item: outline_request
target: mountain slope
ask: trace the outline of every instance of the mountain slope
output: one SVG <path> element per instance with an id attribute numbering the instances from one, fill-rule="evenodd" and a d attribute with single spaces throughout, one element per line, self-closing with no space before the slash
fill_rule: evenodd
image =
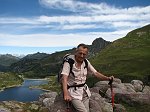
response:
<path id="1" fill-rule="evenodd" d="M 3 71 L 4 72 L 9 70 L 9 67 L 11 64 L 16 62 L 19 61 L 19 58 L 14 56 L 10 54 L 2 54 L 4 55 L 0 55 L 0 71 Z"/>
<path id="2" fill-rule="evenodd" d="M 115 41 L 109 45 L 104 49 L 95 57 L 91 59 L 91 63 L 99 70 L 106 74 L 110 74 L 115 75 L 125 80 L 128 80 L 129 76 L 130 78 L 134 78 L 143 79 L 143 77 L 149 77 L 150 73 L 150 25 L 147 25 L 147 26 L 134 30 L 130 32 L 124 37 Z"/>
<path id="3" fill-rule="evenodd" d="M 38 52 L 34 54 L 30 54 L 19 60 L 18 62 L 14 63 L 11 64 L 10 69 L 14 72 L 23 73 L 24 72 L 28 72 L 29 76 L 31 75 L 32 76 L 33 75 L 34 77 L 34 74 L 32 70 L 34 69 L 38 69 L 38 68 L 40 65 L 39 60 L 41 60 L 41 59 L 46 57 L 50 55 L 45 53 L 40 53 Z"/>
<path id="4" fill-rule="evenodd" d="M 20 59 L 16 57 L 11 55 L 12 54 L 6 54 L 4 55 L 0 55 L 0 65 L 7 66 L 9 66 L 13 63 L 18 61 Z"/>

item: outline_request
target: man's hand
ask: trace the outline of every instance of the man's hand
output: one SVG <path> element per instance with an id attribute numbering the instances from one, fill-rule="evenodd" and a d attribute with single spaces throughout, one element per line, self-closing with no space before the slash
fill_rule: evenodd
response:
<path id="1" fill-rule="evenodd" d="M 72 99 L 73 98 L 69 95 L 67 94 L 65 95 L 64 93 L 64 100 L 67 101 L 71 101 Z"/>
<path id="2" fill-rule="evenodd" d="M 69 93 L 68 94 L 67 84 L 68 76 L 67 75 L 63 75 L 63 79 L 62 82 L 63 88 L 64 100 L 67 101 L 71 101 L 72 99 Z"/>
<path id="3" fill-rule="evenodd" d="M 114 78 L 114 76 L 110 76 L 109 78 L 108 76 L 109 83 L 107 84 L 112 85 Z"/>
<path id="4" fill-rule="evenodd" d="M 114 76 L 112 76 L 108 77 L 109 82 L 111 79 L 113 81 L 114 80 Z"/>

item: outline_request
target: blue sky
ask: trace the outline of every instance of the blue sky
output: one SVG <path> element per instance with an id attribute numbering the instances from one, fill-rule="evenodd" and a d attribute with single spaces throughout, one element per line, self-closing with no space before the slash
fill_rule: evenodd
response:
<path id="1" fill-rule="evenodd" d="M 150 0 L 0 0 L 0 54 L 7 54 L 5 53 L 14 54 L 30 54 L 38 52 L 50 53 L 71 48 L 76 46 L 80 43 L 91 44 L 94 39 L 101 37 L 108 41 L 113 41 L 125 36 L 128 32 L 134 29 L 150 24 Z"/>

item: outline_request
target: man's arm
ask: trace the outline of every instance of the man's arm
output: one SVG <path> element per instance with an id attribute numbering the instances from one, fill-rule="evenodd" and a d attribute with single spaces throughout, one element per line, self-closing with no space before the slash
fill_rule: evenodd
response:
<path id="1" fill-rule="evenodd" d="M 67 75 L 63 75 L 62 83 L 63 89 L 64 100 L 67 101 L 71 101 L 72 98 L 71 97 L 69 93 L 68 94 L 67 84 L 68 76 Z"/>
<path id="2" fill-rule="evenodd" d="M 108 77 L 104 75 L 99 72 L 95 72 L 94 74 L 98 79 L 107 80 L 109 81 L 110 80 L 115 77 L 112 76 Z"/>
<path id="3" fill-rule="evenodd" d="M 89 72 L 93 74 L 99 79 L 104 80 L 108 80 L 108 81 L 113 79 L 111 78 L 115 79 L 114 78 L 113 76 L 109 77 L 106 76 L 99 72 L 97 72 L 97 70 L 93 67 L 89 61 L 88 62 L 88 68 Z"/>

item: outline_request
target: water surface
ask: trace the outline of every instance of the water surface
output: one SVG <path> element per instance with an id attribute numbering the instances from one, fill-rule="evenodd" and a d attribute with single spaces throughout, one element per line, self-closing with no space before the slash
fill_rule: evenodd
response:
<path id="1" fill-rule="evenodd" d="M 22 86 L 9 88 L 4 90 L 5 91 L 0 92 L 0 101 L 10 101 L 12 100 L 24 102 L 37 101 L 39 98 L 40 94 L 45 93 L 43 92 L 47 92 L 46 91 L 38 89 L 30 89 L 29 86 L 34 86 L 48 83 L 48 81 L 47 80 L 43 80 L 35 79 L 37 80 L 26 79 L 23 84 Z"/>

